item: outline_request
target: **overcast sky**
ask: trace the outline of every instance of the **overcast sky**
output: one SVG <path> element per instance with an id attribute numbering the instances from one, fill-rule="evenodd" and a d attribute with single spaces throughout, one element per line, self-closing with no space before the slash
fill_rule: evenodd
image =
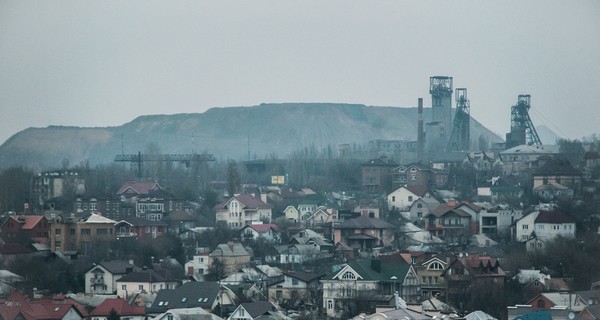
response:
<path id="1" fill-rule="evenodd" d="M 575 139 L 600 131 L 600 0 L 566 1 L 562 0 L 514 1 L 268 1 L 38 1 L 0 0 L 0 143 L 25 128 L 64 125 L 88 127 L 118 126 L 141 115 L 203 112 L 211 107 L 250 106 L 266 102 L 333 102 L 405 107 L 415 106 L 418 97 L 424 97 L 427 107 L 431 100 L 428 92 L 429 76 L 444 75 L 454 76 L 454 86 L 468 88 L 472 116 L 503 137 L 510 127 L 510 108 L 521 94 L 532 94 L 531 116 L 535 126 L 546 125 L 560 135 Z"/>

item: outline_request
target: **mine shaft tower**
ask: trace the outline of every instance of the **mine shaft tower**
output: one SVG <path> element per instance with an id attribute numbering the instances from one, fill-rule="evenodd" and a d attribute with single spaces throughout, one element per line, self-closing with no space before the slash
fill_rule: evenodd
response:
<path id="1" fill-rule="evenodd" d="M 517 104 L 511 107 L 511 132 L 506 134 L 506 149 L 521 145 L 541 145 L 542 143 L 532 122 L 529 113 L 531 99 L 531 95 L 519 95 L 518 98 Z"/>
<path id="2" fill-rule="evenodd" d="M 448 145 L 447 151 L 468 151 L 470 148 L 470 101 L 468 100 L 466 88 L 456 88 L 456 113 L 454 117 L 454 121 L 452 131 Z"/>

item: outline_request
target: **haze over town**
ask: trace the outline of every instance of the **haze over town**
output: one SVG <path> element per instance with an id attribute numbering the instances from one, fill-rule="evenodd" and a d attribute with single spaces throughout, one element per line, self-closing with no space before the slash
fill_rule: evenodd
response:
<path id="1" fill-rule="evenodd" d="M 366 3 L 350 1 L 288 3 L 276 1 L 232 2 L 143 1 L 82 3 L 73 1 L 35 2 L 1 1 L 0 6 L 0 106 L 3 121 L 0 130 L 0 143 L 25 128 L 64 125 L 88 127 L 118 126 L 141 115 L 203 112 L 211 107 L 250 106 L 266 102 L 334 102 L 403 107 L 415 106 L 418 97 L 425 97 L 425 106 L 432 105 L 427 91 L 429 76 L 445 75 L 454 77 L 455 87 L 468 87 L 472 116 L 501 136 L 510 129 L 510 109 L 519 94 L 532 94 L 531 116 L 536 125 L 546 125 L 562 137 L 579 138 L 596 132 L 600 111 L 595 93 L 600 84 L 600 65 L 596 56 L 600 49 L 600 4 L 596 1 L 542 1 L 487 3 L 472 1 L 435 2 L 431 1 Z"/>

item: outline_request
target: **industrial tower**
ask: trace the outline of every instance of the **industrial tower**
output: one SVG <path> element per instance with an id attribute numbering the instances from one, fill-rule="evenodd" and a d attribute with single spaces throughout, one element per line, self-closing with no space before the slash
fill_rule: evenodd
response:
<path id="1" fill-rule="evenodd" d="M 541 145 L 542 143 L 529 116 L 530 103 L 531 99 L 531 95 L 519 95 L 518 98 L 517 104 L 511 107 L 511 132 L 506 134 L 506 149 L 525 144 L 530 145 Z"/>
<path id="2" fill-rule="evenodd" d="M 456 114 L 455 112 L 453 127 L 447 149 L 447 151 L 468 151 L 470 148 L 470 101 L 468 100 L 466 88 L 457 88 L 456 91 Z"/>
<path id="3" fill-rule="evenodd" d="M 452 128 L 452 109 L 451 111 L 453 84 L 453 78 L 445 76 L 435 76 L 430 78 L 430 92 L 432 100 L 432 110 L 433 116 L 431 122 L 427 123 L 426 138 L 427 152 L 430 154 L 438 152 L 442 152 L 446 149 Z"/>

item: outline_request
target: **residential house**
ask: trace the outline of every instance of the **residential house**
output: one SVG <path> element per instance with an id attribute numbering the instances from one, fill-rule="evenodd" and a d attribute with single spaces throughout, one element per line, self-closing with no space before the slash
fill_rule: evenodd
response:
<path id="1" fill-rule="evenodd" d="M 24 239 L 30 239 L 44 242 L 48 237 L 50 229 L 50 224 L 44 215 L 9 215 L 0 227 L 0 235 L 4 241 L 8 243 L 20 241 Z"/>
<path id="2" fill-rule="evenodd" d="M 495 286 L 499 290 L 503 290 L 506 274 L 501 268 L 497 259 L 489 256 L 471 255 L 464 255 L 458 257 L 449 263 L 442 275 L 447 285 L 446 290 L 446 301 L 452 305 L 456 306 L 460 305 L 460 300 L 463 299 L 469 287 L 482 285 Z"/>
<path id="3" fill-rule="evenodd" d="M 388 209 L 392 211 L 395 210 L 405 210 L 409 208 L 413 203 L 415 201 L 420 198 L 434 199 L 428 191 L 427 187 L 423 186 L 401 186 L 396 189 L 392 192 L 387 195 L 387 199 Z"/>
<path id="4" fill-rule="evenodd" d="M 226 276 L 233 274 L 249 264 L 252 257 L 251 253 L 240 243 L 229 242 L 226 244 L 219 244 L 215 250 L 209 254 L 210 262 L 210 267 L 217 261 L 223 265 L 223 275 Z"/>
<path id="5" fill-rule="evenodd" d="M 265 301 L 256 302 L 244 303 L 240 304 L 231 314 L 227 319 L 230 320 L 240 320 L 269 319 L 282 319 L 280 320 L 290 319 L 279 311 L 271 302 Z"/>
<path id="6" fill-rule="evenodd" d="M 500 152 L 499 157 L 503 164 L 504 173 L 505 175 L 518 174 L 524 171 L 524 170 L 536 168 L 539 164 L 538 159 L 558 155 L 559 151 L 559 145 L 519 145 Z"/>
<path id="7" fill-rule="evenodd" d="M 545 248 L 545 243 L 559 236 L 567 238 L 575 238 L 575 220 L 555 209 L 553 210 L 535 210 L 525 215 L 520 219 L 515 222 L 512 226 L 512 234 L 513 240 L 521 242 L 526 244 L 527 250 L 533 250 Z"/>
<path id="8" fill-rule="evenodd" d="M 315 213 L 319 208 L 318 204 L 314 201 L 308 201 L 308 199 L 302 199 L 306 201 L 303 201 L 299 202 L 297 206 L 298 210 L 298 214 L 299 218 L 298 222 L 305 221 Z"/>
<path id="9" fill-rule="evenodd" d="M 162 187 L 155 181 L 126 181 L 119 189 L 116 195 L 120 196 L 123 201 L 127 201 L 133 203 L 135 203 L 138 197 L 143 197 L 149 194 L 153 191 L 162 190 Z"/>
<path id="10" fill-rule="evenodd" d="M 320 289 L 320 283 L 319 281 L 325 274 L 319 272 L 299 271 L 290 270 L 283 272 L 283 278 L 280 282 L 271 284 L 268 289 L 268 298 L 272 301 L 276 301 L 280 304 L 285 303 L 294 307 L 302 303 L 318 303 L 318 299 L 321 298 L 319 293 Z"/>
<path id="11" fill-rule="evenodd" d="M 58 217 L 51 223 L 50 248 L 52 252 L 78 251 L 84 255 L 91 253 L 92 245 L 99 245 L 103 243 L 115 240 L 114 226 L 116 221 L 106 218 L 99 214 L 90 214 L 88 217 L 80 219 L 72 217 L 65 219 Z"/>
<path id="12" fill-rule="evenodd" d="M 447 173 L 443 170 L 433 169 L 419 163 L 414 163 L 407 165 L 401 165 L 394 168 L 392 172 L 393 180 L 393 188 L 398 188 L 401 186 L 426 186 L 443 187 L 447 182 Z"/>
<path id="13" fill-rule="evenodd" d="M 203 309 L 198 307 L 199 308 L 182 308 L 170 309 L 167 311 L 156 316 L 151 320 L 223 320 L 223 318 L 209 312 L 208 312 Z"/>
<path id="14" fill-rule="evenodd" d="M 232 291 L 215 281 L 198 282 L 194 281 L 189 281 L 177 287 L 160 290 L 157 294 L 152 305 L 146 308 L 148 314 L 157 314 L 164 313 L 172 309 L 195 308 L 200 308 L 207 312 L 214 312 L 216 307 L 220 313 L 226 314 L 235 308 L 238 299 Z"/>
<path id="15" fill-rule="evenodd" d="M 274 224 L 265 224 L 261 223 L 253 223 L 245 226 L 240 229 L 240 238 L 246 241 L 251 240 L 258 240 L 259 238 L 265 240 L 278 243 L 281 241 L 281 237 L 278 225 Z"/>
<path id="16" fill-rule="evenodd" d="M 522 217 L 522 210 L 516 210 L 509 207 L 504 207 L 496 206 L 498 207 L 489 208 L 481 212 L 480 216 L 479 229 L 480 227 L 479 233 L 491 236 L 509 234 L 511 226 L 514 222 Z"/>
<path id="17" fill-rule="evenodd" d="M 389 193 L 392 189 L 392 183 L 393 169 L 398 166 L 394 161 L 384 156 L 379 158 L 370 160 L 365 163 L 361 164 L 361 178 L 363 190 L 370 193 Z"/>
<path id="18" fill-rule="evenodd" d="M 141 320 L 145 319 L 145 308 L 141 306 L 130 305 L 126 299 L 120 298 L 115 298 L 113 299 L 107 299 L 94 309 L 90 312 L 90 316 L 91 320 L 106 320 L 110 319 L 112 311 L 122 319 L 135 320 Z"/>
<path id="19" fill-rule="evenodd" d="M 370 216 L 371 217 L 380 218 L 380 211 L 379 207 L 375 204 L 371 204 L 369 205 L 358 205 L 354 207 L 353 212 L 356 212 L 361 214 L 362 215 Z"/>
<path id="20" fill-rule="evenodd" d="M 342 317 L 348 313 L 352 314 L 360 312 L 372 312 L 374 306 L 369 303 L 377 296 L 389 296 L 389 301 L 393 300 L 393 293 L 397 291 L 406 302 L 415 302 L 418 296 L 420 281 L 412 265 L 405 263 L 385 263 L 377 259 L 364 260 L 360 259 L 345 264 L 339 269 L 321 280 L 323 291 L 323 299 L 322 306 L 328 317 Z"/>
<path id="21" fill-rule="evenodd" d="M 443 245 L 445 246 L 445 242 L 439 238 L 434 236 L 429 232 L 409 222 L 407 222 L 399 226 L 398 239 L 398 245 L 403 249 L 410 251 L 431 251 L 435 250 Z"/>
<path id="22" fill-rule="evenodd" d="M 54 320 L 81 320 L 85 319 L 89 316 L 85 309 L 76 302 L 69 299 L 64 299 L 60 301 L 56 301 L 48 299 L 31 300 L 21 292 L 14 292 L 0 303 L 0 319 L 7 320 L 37 319 Z"/>
<path id="23" fill-rule="evenodd" d="M 114 294 L 117 290 L 117 285 L 116 281 L 129 273 L 136 271 L 140 271 L 142 269 L 133 264 L 133 261 L 112 260 L 114 261 L 105 261 L 95 264 L 86 271 L 84 276 L 85 286 L 85 294 Z"/>
<path id="24" fill-rule="evenodd" d="M 415 266 L 416 271 L 421 283 L 420 289 L 421 289 L 420 295 L 425 299 L 435 298 L 440 299 L 445 299 L 446 295 L 446 289 L 447 285 L 444 277 L 443 276 L 444 271 L 453 259 L 457 259 L 453 254 L 438 254 Z"/>
<path id="25" fill-rule="evenodd" d="M 171 194 L 163 190 L 153 190 L 145 195 L 138 195 L 135 200 L 136 212 L 136 216 L 152 221 L 160 221 L 170 212 L 180 210 L 185 202 L 184 200 L 176 198 Z"/>
<path id="26" fill-rule="evenodd" d="M 171 212 L 166 216 L 164 220 L 168 225 L 168 229 L 170 233 L 180 236 L 189 235 L 188 231 L 199 226 L 199 215 L 193 213 L 193 210 L 189 211 L 180 210 L 176 210 Z"/>
<path id="27" fill-rule="evenodd" d="M 582 173 L 574 168 L 573 167 L 568 160 L 562 159 L 548 159 L 543 165 L 535 170 L 533 174 L 533 188 L 535 188 L 552 183 L 571 189 L 578 193 L 581 190 L 582 178 Z"/>
<path id="28" fill-rule="evenodd" d="M 425 216 L 425 229 L 435 236 L 444 240 L 449 244 L 466 244 L 471 236 L 471 230 L 470 226 L 471 219 L 471 215 L 462 208 L 447 204 L 443 204 Z"/>
<path id="29" fill-rule="evenodd" d="M 159 292 L 159 290 L 166 289 L 172 289 L 177 285 L 177 281 L 173 279 L 170 273 L 166 270 L 159 270 L 148 269 L 144 270 L 131 272 L 116 280 L 117 284 L 117 296 L 127 298 L 138 293 L 148 293 L 155 294 Z"/>
<path id="30" fill-rule="evenodd" d="M 291 205 L 290 205 L 286 207 L 283 212 L 286 219 L 295 223 L 299 222 L 300 220 L 300 216 L 299 212 L 297 208 Z"/>
<path id="31" fill-rule="evenodd" d="M 306 225 L 310 227 L 315 226 L 331 223 L 335 220 L 336 220 L 336 216 L 335 214 L 330 212 L 326 209 L 322 207 L 321 207 L 309 217 L 306 220 Z"/>
<path id="32" fill-rule="evenodd" d="M 575 193 L 573 189 L 565 186 L 554 181 L 548 181 L 543 184 L 533 188 L 533 193 L 538 196 L 541 200 L 549 202 L 549 201 L 558 200 L 568 201 L 572 199 Z"/>
<path id="33" fill-rule="evenodd" d="M 414 201 L 410 206 L 408 210 L 410 217 L 410 221 L 418 224 L 423 225 L 424 223 L 424 217 L 437 208 L 441 204 L 438 200 L 432 197 L 426 197 L 424 198 L 420 197 Z"/>
<path id="34" fill-rule="evenodd" d="M 119 239 L 129 238 L 140 239 L 155 239 L 167 234 L 168 223 L 161 221 L 153 221 L 138 217 L 128 217 L 114 224 L 114 228 L 116 231 L 116 238 Z"/>
<path id="35" fill-rule="evenodd" d="M 576 318 L 589 306 L 597 305 L 597 299 L 595 305 L 593 297 L 600 297 L 597 291 L 593 292 L 587 291 L 579 292 L 549 292 L 541 293 L 529 301 L 525 304 L 507 307 L 509 318 L 514 318 L 535 312 L 547 312 L 552 319 L 557 319 L 564 320 Z"/>
<path id="36" fill-rule="evenodd" d="M 230 198 L 224 203 L 215 206 L 216 217 L 216 221 L 225 223 L 232 228 L 240 228 L 245 225 L 250 224 L 253 222 L 262 222 L 271 223 L 271 214 L 272 206 L 249 194 L 240 194 Z"/>
<path id="37" fill-rule="evenodd" d="M 127 210 L 131 207 L 123 204 L 121 201 L 120 197 L 112 194 L 102 194 L 88 193 L 79 195 L 75 198 L 74 211 L 79 214 L 88 215 L 92 213 L 96 213 L 101 212 L 103 216 L 115 220 L 120 219 L 127 216 L 134 215 L 133 210 Z"/>
<path id="38" fill-rule="evenodd" d="M 382 220 L 365 216 L 359 216 L 359 217 L 347 220 L 334 226 L 334 243 L 341 242 L 353 248 L 367 249 L 371 249 L 375 247 L 390 246 L 394 240 L 394 231 L 395 227 L 391 224 Z"/>
<path id="39" fill-rule="evenodd" d="M 306 229 L 292 236 L 288 244 L 296 244 L 311 245 L 318 249 L 319 252 L 324 253 L 331 253 L 333 250 L 333 246 L 332 242 L 321 234 L 317 233 L 310 229 Z"/>
<path id="40" fill-rule="evenodd" d="M 210 252 L 210 248 L 206 247 L 196 247 L 194 256 L 190 260 L 186 262 L 184 267 L 186 271 L 186 276 L 195 278 L 198 280 L 204 279 L 202 278 L 209 273 L 210 262 L 210 258 L 209 256 Z"/>

